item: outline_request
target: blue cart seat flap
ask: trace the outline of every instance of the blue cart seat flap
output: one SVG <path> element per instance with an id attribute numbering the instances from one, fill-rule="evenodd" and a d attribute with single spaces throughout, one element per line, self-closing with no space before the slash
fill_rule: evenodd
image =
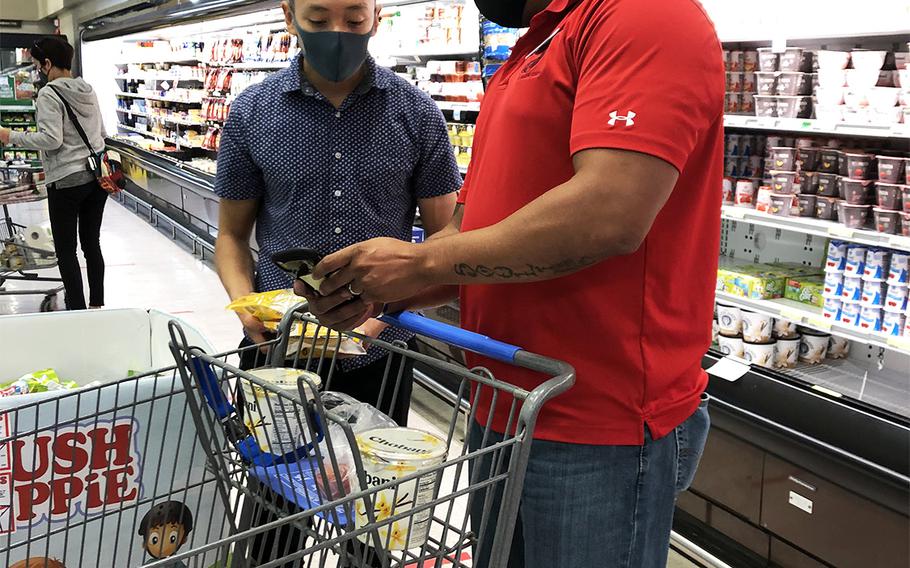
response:
<path id="1" fill-rule="evenodd" d="M 266 467 L 260 466 L 253 468 L 253 474 L 264 484 L 281 497 L 296 504 L 302 510 L 309 510 L 323 505 L 316 481 L 316 476 L 320 475 L 319 471 L 314 471 L 308 459 L 295 463 L 276 465 Z M 338 522 L 343 526 L 347 525 L 347 520 L 343 506 L 339 506 L 335 509 Z M 331 523 L 335 523 L 336 517 L 328 510 L 315 515 Z"/>
<path id="2" fill-rule="evenodd" d="M 197 357 L 191 357 L 191 363 L 199 382 L 199 387 L 208 404 L 213 410 L 219 419 L 223 419 L 234 413 L 235 409 L 230 403 L 220 388 L 216 374 L 211 365 Z"/>

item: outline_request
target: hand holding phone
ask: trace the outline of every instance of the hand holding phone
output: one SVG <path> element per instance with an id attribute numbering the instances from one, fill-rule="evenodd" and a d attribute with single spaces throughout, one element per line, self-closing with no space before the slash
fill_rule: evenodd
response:
<path id="1" fill-rule="evenodd" d="M 290 250 L 281 251 L 274 253 L 271 258 L 276 265 L 294 278 L 303 281 L 318 293 L 323 279 L 316 279 L 312 277 L 312 273 L 316 265 L 323 259 L 325 255 L 313 249 L 288 249 Z"/>

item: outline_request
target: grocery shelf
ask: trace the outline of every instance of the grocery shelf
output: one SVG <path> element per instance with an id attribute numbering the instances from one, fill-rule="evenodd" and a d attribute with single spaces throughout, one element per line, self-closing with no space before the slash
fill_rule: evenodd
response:
<path id="1" fill-rule="evenodd" d="M 796 368 L 783 370 L 787 375 L 813 385 L 815 389 L 836 397 L 844 396 L 871 404 L 899 415 L 907 416 L 910 399 L 910 383 L 897 372 L 886 368 L 872 371 L 847 359 L 837 360 L 827 359 L 818 365 L 799 364 Z"/>
<path id="2" fill-rule="evenodd" d="M 32 105 L 0 105 L 0 112 L 30 112 L 35 111 L 35 107 Z"/>
<path id="3" fill-rule="evenodd" d="M 29 126 L 35 126 L 38 124 L 34 121 L 30 122 L 18 122 L 0 121 L 0 126 L 6 127 Z"/>
<path id="4" fill-rule="evenodd" d="M 132 116 L 147 117 L 148 115 L 149 114 L 143 112 L 135 111 L 128 109 L 121 108 L 117 108 L 116 111 L 122 113 L 127 114 Z"/>
<path id="5" fill-rule="evenodd" d="M 145 81 L 149 80 L 160 81 L 183 81 L 204 82 L 204 78 L 186 77 L 181 77 L 161 75 L 130 75 L 120 75 L 113 77 L 117 80 L 138 80 Z"/>
<path id="6" fill-rule="evenodd" d="M 459 164 L 458 168 L 459 172 L 463 175 L 466 175 L 468 170 L 468 167 L 466 166 L 460 166 Z"/>
<path id="7" fill-rule="evenodd" d="M 178 119 L 156 114 L 150 114 L 146 115 L 149 119 L 174 124 L 188 126 L 207 126 L 207 123 L 198 121 L 191 121 Z"/>
<path id="8" fill-rule="evenodd" d="M 118 92 L 114 95 L 124 97 L 142 99 L 147 100 L 178 103 L 187 104 L 202 104 L 201 100 L 196 101 L 192 100 L 184 100 L 152 95 L 144 95 L 133 93 Z"/>
<path id="9" fill-rule="evenodd" d="M 265 62 L 245 62 L 230 64 L 226 66 L 232 67 L 237 70 L 279 70 L 287 68 L 290 64 L 292 60 L 287 61 Z"/>
<path id="10" fill-rule="evenodd" d="M 155 136 L 151 132 L 137 128 L 118 123 L 118 128 L 152 137 Z"/>
<path id="11" fill-rule="evenodd" d="M 724 292 L 716 292 L 716 300 L 725 304 L 735 305 L 746 310 L 790 320 L 802 326 L 863 343 L 893 350 L 910 355 L 910 337 L 893 337 L 884 335 L 878 332 L 865 331 L 855 326 L 847 325 L 824 318 L 821 309 L 784 298 L 769 300 L 758 300 L 745 298 Z"/>
<path id="12" fill-rule="evenodd" d="M 141 60 L 135 60 L 116 62 L 113 64 L 121 66 L 134 64 L 135 65 L 146 64 L 150 65 L 166 63 L 168 64 L 191 63 L 202 63 L 203 61 L 194 56 L 188 56 L 186 57 L 175 57 L 167 59 L 157 59 L 153 61 Z"/>
<path id="13" fill-rule="evenodd" d="M 881 138 L 904 138 L 910 140 L 910 124 L 853 124 L 812 119 L 761 117 L 747 115 L 724 115 L 724 124 L 725 128 L 738 128 L 778 132 L 786 132 L 812 134 L 835 135 Z"/>
<path id="14" fill-rule="evenodd" d="M 733 221 L 743 221 L 757 225 L 831 238 L 867 245 L 885 247 L 905 251 L 910 251 L 910 237 L 898 235 L 891 235 L 863 229 L 850 229 L 839 223 L 830 221 L 805 217 L 777 216 L 749 208 L 724 205 L 722 209 L 722 218 Z"/>
<path id="15" fill-rule="evenodd" d="M 441 110 L 459 111 L 480 112 L 480 102 L 467 102 L 469 103 L 461 102 L 435 101 L 438 106 Z"/>
<path id="16" fill-rule="evenodd" d="M 458 57 L 477 56 L 480 51 L 479 46 L 454 46 L 442 47 L 431 46 L 422 48 L 416 48 L 412 51 L 404 51 L 391 54 L 388 57 L 399 58 L 424 57 Z"/>

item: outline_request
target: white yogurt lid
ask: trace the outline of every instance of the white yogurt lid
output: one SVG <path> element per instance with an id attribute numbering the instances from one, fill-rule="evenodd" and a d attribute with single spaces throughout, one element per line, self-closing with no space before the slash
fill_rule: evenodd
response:
<path id="1" fill-rule="evenodd" d="M 446 441 L 433 434 L 421 430 L 406 428 L 381 428 L 360 433 L 356 437 L 359 448 L 364 457 L 372 457 L 380 461 L 388 462 L 421 461 L 438 461 L 445 457 L 447 450 Z"/>
<path id="2" fill-rule="evenodd" d="M 278 389 L 287 390 L 297 390 L 298 378 L 302 375 L 306 376 L 317 388 L 321 387 L 322 379 L 317 373 L 305 370 L 291 368 L 275 367 L 263 367 L 265 368 L 254 369 L 248 372 L 262 381 L 269 383 Z M 253 384 L 248 381 L 242 381 L 245 388 L 260 388 Z"/>

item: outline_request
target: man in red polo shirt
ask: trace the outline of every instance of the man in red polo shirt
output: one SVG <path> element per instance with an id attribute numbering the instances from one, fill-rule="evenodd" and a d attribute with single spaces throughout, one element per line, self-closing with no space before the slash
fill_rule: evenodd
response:
<path id="1" fill-rule="evenodd" d="M 382 238 L 364 242 L 327 257 L 316 269 L 315 277 L 327 275 L 320 298 L 309 292 L 312 308 L 328 325 L 351 329 L 391 302 L 396 308 L 435 305 L 460 292 L 462 327 L 571 363 L 578 373 L 573 389 L 544 406 L 536 426 L 510 567 L 664 567 L 676 493 L 689 486 L 703 448 L 709 422 L 702 395 L 708 381 L 700 363 L 709 344 L 720 225 L 724 75 L 721 50 L 710 20 L 695 0 L 476 0 L 483 14 L 505 25 L 531 24 L 489 86 L 477 126 L 472 163 L 460 199 L 462 206 L 449 229 L 421 246 Z M 531 389 L 544 377 L 473 355 L 471 364 L 482 364 L 507 381 Z M 508 416 L 495 414 L 493 426 L 502 432 Z M 478 421 L 490 406 L 481 401 Z"/>

